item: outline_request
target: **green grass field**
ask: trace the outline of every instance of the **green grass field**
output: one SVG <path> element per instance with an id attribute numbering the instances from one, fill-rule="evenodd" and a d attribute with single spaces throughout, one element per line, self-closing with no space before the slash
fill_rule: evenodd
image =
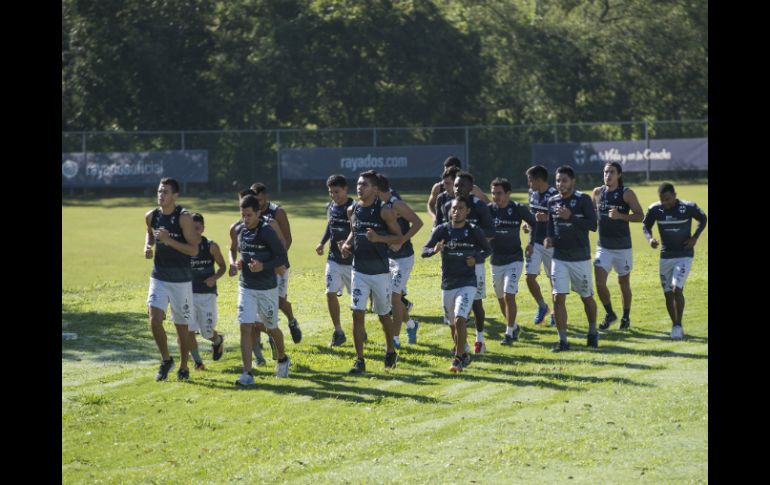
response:
<path id="1" fill-rule="evenodd" d="M 382 363 L 384 339 L 375 315 L 367 314 L 367 375 L 352 378 L 345 374 L 354 360 L 348 294 L 341 299 L 348 342 L 341 348 L 329 349 L 332 327 L 326 308 L 323 279 L 325 258 L 314 253 L 325 223 L 326 193 L 322 191 L 274 198 L 287 209 L 293 229 L 289 298 L 305 335 L 300 345 L 291 344 L 283 314 L 280 321 L 292 360 L 289 379 L 275 379 L 273 361 L 255 371 L 256 387 L 241 390 L 232 384 L 241 371 L 236 316 L 237 278 L 219 280 L 219 331 L 226 335 L 226 353 L 219 362 L 211 361 L 208 341 L 198 339 L 208 371 L 192 371 L 189 383 L 153 381 L 160 359 L 149 329 L 145 303 L 152 262 L 143 258 L 144 212 L 154 206 L 154 197 L 62 201 L 62 325 L 79 338 L 62 342 L 62 483 L 435 483 L 705 483 L 708 475 L 708 228 L 700 238 L 686 290 L 685 341 L 673 341 L 658 276 L 659 252 L 649 248 L 641 233 L 641 224 L 633 224 L 634 250 L 632 329 L 603 332 L 598 351 L 585 348 L 586 320 L 577 294 L 567 297 L 572 352 L 555 355 L 548 350 L 557 339 L 555 329 L 531 324 L 536 307 L 522 280 L 517 298 L 522 335 L 511 349 L 498 344 L 505 328 L 487 272 L 487 352 L 460 375 L 449 374 L 451 338 L 440 314 L 440 258 L 417 259 L 409 284 L 409 298 L 416 303 L 412 315 L 421 322 L 417 345 L 402 345 L 397 369 L 385 373 Z M 226 244 L 228 227 L 238 216 L 235 198 L 182 199 L 179 203 L 206 216 L 206 237 Z M 708 185 L 678 185 L 678 197 L 696 202 L 708 213 Z M 424 194 L 403 194 L 429 227 Z M 634 187 L 644 208 L 657 199 L 656 186 Z M 614 273 L 610 287 L 616 312 L 622 307 Z M 173 324 L 166 321 L 169 344 L 179 363 Z M 414 239 L 420 248 L 430 234 L 427 226 Z M 550 288 L 541 275 L 540 282 L 546 296 Z M 515 200 L 525 201 L 525 193 L 515 193 Z"/>

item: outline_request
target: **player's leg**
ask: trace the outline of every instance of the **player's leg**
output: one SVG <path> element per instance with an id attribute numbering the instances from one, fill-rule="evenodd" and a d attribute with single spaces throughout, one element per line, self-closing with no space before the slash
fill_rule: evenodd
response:
<path id="1" fill-rule="evenodd" d="M 617 316 L 612 308 L 610 291 L 607 284 L 608 276 L 612 268 L 612 252 L 601 247 L 597 247 L 597 250 L 594 262 L 594 272 L 596 283 L 597 293 L 606 313 L 604 318 L 599 328 L 606 330 L 617 320 Z"/>

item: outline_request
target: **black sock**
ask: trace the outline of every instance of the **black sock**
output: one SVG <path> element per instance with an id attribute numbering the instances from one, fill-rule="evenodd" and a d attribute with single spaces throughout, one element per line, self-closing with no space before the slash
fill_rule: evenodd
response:
<path id="1" fill-rule="evenodd" d="M 614 314 L 611 303 L 607 304 L 603 304 L 607 314 L 610 315 L 614 315 Z"/>
<path id="2" fill-rule="evenodd" d="M 624 308 L 623 311 L 623 319 L 629 319 L 630 312 L 630 308 Z"/>

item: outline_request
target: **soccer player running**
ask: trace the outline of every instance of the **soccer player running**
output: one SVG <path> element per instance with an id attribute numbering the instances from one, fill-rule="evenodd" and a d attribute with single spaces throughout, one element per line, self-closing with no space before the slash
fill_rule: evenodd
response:
<path id="1" fill-rule="evenodd" d="M 434 228 L 428 241 L 423 248 L 421 257 L 426 258 L 441 252 L 441 269 L 442 275 L 441 288 L 445 322 L 451 327 L 454 356 L 449 371 L 460 372 L 470 364 L 470 356 L 465 348 L 467 337 L 466 323 L 471 309 L 471 302 L 477 290 L 476 268 L 477 261 L 481 260 L 492 251 L 484 231 L 478 226 L 467 221 L 467 217 L 470 211 L 468 195 L 459 195 L 450 202 L 449 221 Z"/>
<path id="2" fill-rule="evenodd" d="M 491 190 L 494 201 L 488 205 L 494 225 L 494 238 L 491 242 L 492 253 L 490 262 L 494 289 L 502 313 L 507 322 L 505 335 L 501 342 L 502 345 L 510 345 L 519 338 L 520 328 L 516 322 L 517 309 L 516 296 L 523 267 L 523 256 L 520 237 L 520 229 L 523 221 L 534 227 L 536 223 L 534 216 L 526 206 L 510 200 L 511 184 L 507 179 L 498 177 L 491 182 Z"/>
<path id="3" fill-rule="evenodd" d="M 286 212 L 280 205 L 270 202 L 266 185 L 262 183 L 255 183 L 250 187 L 260 202 L 260 206 L 262 213 L 262 217 L 268 220 L 275 220 L 278 224 L 284 243 L 287 255 L 292 243 L 292 238 L 290 225 Z M 302 332 L 298 323 L 293 313 L 292 306 L 287 297 L 288 293 L 289 270 L 290 266 L 287 258 L 286 271 L 278 276 L 279 307 L 282 313 L 286 316 L 292 339 L 295 344 L 300 343 L 302 338 Z"/>
<path id="4" fill-rule="evenodd" d="M 536 219 L 536 224 L 524 228 L 525 233 L 530 232 L 529 242 L 525 250 L 526 266 L 525 264 L 526 280 L 529 291 L 538 305 L 538 309 L 534 318 L 534 324 L 538 325 L 542 323 L 549 312 L 549 308 L 542 295 L 537 279 L 540 273 L 541 263 L 547 279 L 551 282 L 551 269 L 553 253 L 553 248 L 545 248 L 543 242 L 546 236 L 548 224 L 548 214 L 547 199 L 559 193 L 556 189 L 548 184 L 548 173 L 546 168 L 540 165 L 536 165 L 529 168 L 526 172 L 529 191 L 529 208 Z M 551 326 L 555 325 L 554 314 L 550 315 Z"/>
<path id="5" fill-rule="evenodd" d="M 494 237 L 494 228 L 489 209 L 485 203 L 470 192 L 473 185 L 473 176 L 469 173 L 461 171 L 457 173 L 454 183 L 452 195 L 444 194 L 447 200 L 459 196 L 464 196 L 468 198 L 469 212 L 467 216 L 467 221 L 477 226 L 490 238 Z M 486 255 L 476 260 L 477 290 L 474 297 L 473 309 L 476 331 L 476 337 L 474 345 L 474 354 L 484 354 L 486 350 L 484 335 L 484 329 L 485 311 L 483 305 L 483 300 L 486 295 L 486 273 L 484 265 Z M 451 208 L 451 202 L 447 202 L 442 205 L 436 220 L 442 223 L 448 220 Z"/>
<path id="6" fill-rule="evenodd" d="M 236 263 L 238 259 L 238 238 L 237 236 L 239 229 L 244 223 L 243 219 L 239 218 L 229 227 L 230 245 L 228 252 L 229 266 L 228 275 L 232 277 L 238 274 L 238 269 Z M 262 346 L 260 340 L 260 332 L 255 330 L 254 335 L 253 352 L 255 356 L 257 366 L 267 364 L 262 351 Z M 270 226 L 281 241 L 285 249 L 286 244 L 276 220 L 268 218 Z M 238 199 L 239 203 L 247 195 L 252 195 L 256 197 L 256 193 L 251 189 L 240 190 Z M 273 359 L 277 358 L 274 345 L 271 340 L 271 347 L 273 351 Z M 275 271 L 279 272 L 284 269 L 278 266 Z"/>
<path id="7" fill-rule="evenodd" d="M 610 293 L 607 284 L 608 274 L 614 268 L 618 275 L 618 281 L 621 291 L 623 314 L 619 328 L 626 329 L 630 327 L 630 314 L 632 295 L 630 284 L 630 275 L 633 265 L 632 245 L 629 222 L 642 222 L 643 212 L 635 192 L 624 185 L 622 178 L 622 165 L 617 162 L 607 162 L 603 168 L 604 185 L 595 188 L 592 193 L 592 199 L 598 213 L 598 244 L 594 263 L 597 291 L 600 300 L 607 312 L 599 328 L 605 330 L 618 319 L 612 308 Z"/>
<path id="8" fill-rule="evenodd" d="M 455 156 L 449 156 L 443 163 L 444 171 L 442 174 L 442 180 L 433 184 L 427 204 L 427 208 L 430 215 L 435 220 L 438 210 L 442 206 L 438 204 L 438 198 L 441 193 L 451 191 L 451 188 L 454 178 L 453 176 L 448 185 L 445 180 L 446 170 L 455 166 L 459 172 L 462 168 L 462 164 L 460 159 Z M 489 199 L 478 186 L 474 185 L 471 192 L 482 200 L 485 204 L 489 203 Z M 434 222 L 434 228 L 436 225 Z"/>
<path id="9" fill-rule="evenodd" d="M 411 238 L 424 226 L 421 218 L 396 194 L 392 191 L 387 177 L 382 174 L 378 174 L 377 181 L 379 198 L 395 211 L 399 227 L 404 239 L 403 244 L 389 245 L 388 250 L 389 266 L 391 278 L 391 293 L 394 342 L 395 348 L 400 348 L 400 334 L 402 323 L 406 322 L 408 340 L 408 344 L 415 344 L 417 335 L 418 323 L 411 318 L 407 319 L 407 308 L 402 298 L 406 293 L 407 285 L 414 263 L 414 252 Z"/>
<path id="10" fill-rule="evenodd" d="M 189 380 L 188 357 L 190 345 L 190 334 L 188 328 L 192 318 L 191 312 L 193 303 L 192 274 L 191 257 L 197 256 L 199 238 L 194 231 L 192 218 L 189 212 L 176 203 L 179 195 L 179 184 L 174 178 L 161 178 L 157 191 L 157 199 L 158 207 L 145 213 L 146 231 L 144 251 L 145 258 L 153 260 L 153 269 L 151 275 L 147 302 L 149 319 L 153 337 L 160 352 L 162 360 L 155 381 L 166 380 L 169 372 L 174 368 L 174 361 L 170 355 L 167 343 L 167 335 L 163 327 L 166 311 L 170 304 L 171 310 L 171 317 L 177 332 L 180 354 L 180 365 L 176 375 L 179 380 Z"/>
<path id="11" fill-rule="evenodd" d="M 217 288 L 216 281 L 226 273 L 227 267 L 219 245 L 203 236 L 205 228 L 203 214 L 193 212 L 192 217 L 194 233 L 200 238 L 197 255 L 191 259 L 193 278 L 192 282 L 194 309 L 193 317 L 189 326 L 191 347 L 190 352 L 195 363 L 195 370 L 206 370 L 198 351 L 198 347 L 195 335 L 196 331 L 212 343 L 212 359 L 217 362 L 222 356 L 224 349 L 224 337 L 215 330 L 218 318 L 217 303 Z M 215 262 L 218 268 L 215 272 Z"/>
<path id="12" fill-rule="evenodd" d="M 668 312 L 672 322 L 671 339 L 682 339 L 684 335 L 682 321 L 685 304 L 683 289 L 691 268 L 694 255 L 694 246 L 707 224 L 707 215 L 693 202 L 677 199 L 674 187 L 671 183 L 662 183 L 658 189 L 660 201 L 651 205 L 648 209 L 643 220 L 643 232 L 652 249 L 656 249 L 660 243 L 651 234 L 652 226 L 657 222 L 661 240 L 660 269 L 660 277 Z M 691 235 L 692 219 L 696 219 L 698 223 L 695 233 Z"/>
<path id="13" fill-rule="evenodd" d="M 436 201 L 436 211 L 433 215 L 433 228 L 443 223 L 448 221 L 444 213 L 444 206 L 453 199 L 455 195 L 454 190 L 454 182 L 458 173 L 462 172 L 459 167 L 451 166 L 446 168 L 442 174 L 442 184 L 443 182 L 442 192 L 438 194 Z"/>
<path id="14" fill-rule="evenodd" d="M 275 342 L 276 354 L 276 377 L 287 377 L 290 360 L 284 351 L 284 341 L 283 334 L 278 326 L 278 287 L 275 269 L 285 271 L 286 259 L 286 250 L 275 232 L 261 215 L 261 205 L 256 196 L 249 194 L 242 198 L 239 205 L 243 222 L 237 229 L 238 249 L 240 256 L 235 265 L 240 272 L 238 296 L 238 310 L 237 315 L 240 325 L 243 372 L 236 381 L 236 385 L 246 386 L 254 383 L 252 368 L 253 334 L 257 329 L 267 332 Z"/>
<path id="15" fill-rule="evenodd" d="M 556 172 L 556 187 L 559 193 L 548 200 L 549 220 L 547 234 L 544 244 L 545 248 L 554 247 L 552 266 L 552 281 L 555 319 L 560 341 L 552 348 L 553 353 L 570 349 L 566 334 L 567 322 L 566 297 L 571 288 L 581 296 L 588 322 L 587 346 L 597 348 L 599 335 L 596 326 L 596 304 L 593 297 L 590 245 L 588 231 L 597 231 L 597 217 L 590 196 L 575 190 L 574 170 L 568 166 L 560 166 Z"/>
<path id="16" fill-rule="evenodd" d="M 330 200 L 326 207 L 327 217 L 327 225 L 322 240 L 316 247 L 316 253 L 323 256 L 324 244 L 330 240 L 329 251 L 325 271 L 327 305 L 334 329 L 330 346 L 341 346 L 346 340 L 346 336 L 340 322 L 340 309 L 338 295 L 344 286 L 350 295 L 351 291 L 352 256 L 342 257 L 338 243 L 346 240 L 350 233 L 350 221 L 348 215 L 348 209 L 354 201 L 347 195 L 347 182 L 344 176 L 338 174 L 330 176 L 327 180 L 327 184 Z"/>
<path id="17" fill-rule="evenodd" d="M 357 191 L 358 199 L 348 209 L 348 215 L 351 221 L 351 232 L 346 240 L 340 244 L 343 258 L 353 254 L 353 263 L 351 307 L 353 314 L 353 335 L 357 358 L 349 373 L 360 374 L 366 371 L 363 349 L 365 329 L 365 311 L 369 293 L 372 292 L 373 310 L 379 317 L 385 337 L 386 347 L 385 368 L 395 368 L 398 356 L 393 344 L 393 321 L 390 315 L 391 309 L 391 286 L 388 253 L 388 245 L 401 245 L 404 239 L 397 221 L 396 212 L 379 199 L 377 187 L 377 172 L 370 170 L 360 174 L 357 183 Z"/>

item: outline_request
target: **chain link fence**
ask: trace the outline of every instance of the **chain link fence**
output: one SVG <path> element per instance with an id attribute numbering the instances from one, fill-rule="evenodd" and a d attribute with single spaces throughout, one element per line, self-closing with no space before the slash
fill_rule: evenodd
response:
<path id="1" fill-rule="evenodd" d="M 708 120 L 683 120 L 679 121 L 643 121 L 474 126 L 444 127 L 245 130 L 209 131 L 62 132 L 62 153 L 163 151 L 168 150 L 207 150 L 209 175 L 207 183 L 190 184 L 183 192 L 192 194 L 233 192 L 260 180 L 276 192 L 301 190 L 309 188 L 325 188 L 323 181 L 282 180 L 278 152 L 285 148 L 401 146 L 408 145 L 464 145 L 465 153 L 456 154 L 475 177 L 478 185 L 484 187 L 496 176 L 507 177 L 517 189 L 526 188 L 525 170 L 537 161 L 532 159 L 532 144 L 537 143 L 567 143 L 688 138 L 708 138 Z M 663 177 L 676 180 L 707 178 L 707 171 L 697 172 L 653 172 L 634 174 L 629 180 L 642 181 Z M 398 179 L 398 187 L 403 190 L 425 188 L 425 179 Z M 594 183 L 601 180 L 601 173 L 595 177 L 584 174 L 578 183 Z M 86 193 L 84 189 L 68 189 L 62 188 L 63 195 Z M 88 193 L 115 193 L 114 189 L 89 189 Z M 137 193 L 143 189 L 125 190 L 121 193 Z M 441 174 L 441 166 L 436 166 L 436 179 Z"/>

